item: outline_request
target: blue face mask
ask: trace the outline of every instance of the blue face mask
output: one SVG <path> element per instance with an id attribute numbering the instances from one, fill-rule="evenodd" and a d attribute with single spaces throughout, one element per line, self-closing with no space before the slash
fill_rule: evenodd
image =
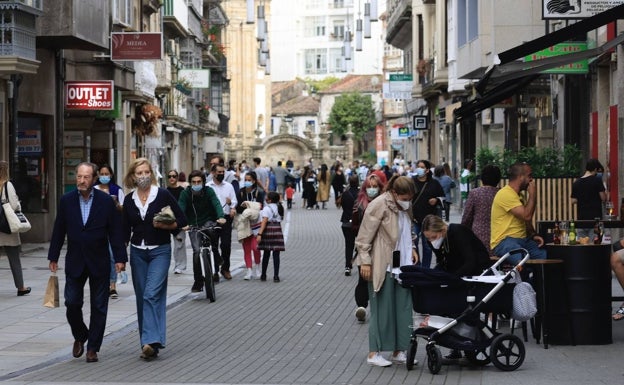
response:
<path id="1" fill-rule="evenodd" d="M 426 170 L 424 168 L 420 168 L 420 167 L 415 169 L 415 174 L 416 172 L 417 177 L 421 177 L 425 175 Z"/>
<path id="2" fill-rule="evenodd" d="M 253 183 L 250 181 L 245 181 L 243 185 L 244 185 L 245 188 L 249 188 L 253 186 Z"/>
<path id="3" fill-rule="evenodd" d="M 603 173 L 597 173 L 596 176 L 600 179 L 604 178 L 603 177 Z"/>
<path id="4" fill-rule="evenodd" d="M 203 186 L 200 184 L 198 185 L 192 185 L 191 187 L 194 192 L 198 192 L 202 190 Z"/>
<path id="5" fill-rule="evenodd" d="M 111 180 L 110 176 L 100 176 L 99 179 L 100 183 L 104 184 L 108 184 L 110 181 Z"/>

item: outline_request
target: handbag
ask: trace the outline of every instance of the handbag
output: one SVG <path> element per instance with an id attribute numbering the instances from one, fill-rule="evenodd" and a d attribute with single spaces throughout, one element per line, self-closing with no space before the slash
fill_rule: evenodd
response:
<path id="1" fill-rule="evenodd" d="M 537 312 L 537 308 L 536 293 L 530 284 L 526 282 L 520 282 L 515 285 L 513 292 L 513 305 L 512 307 L 511 318 L 518 321 L 527 321 L 534 317 Z"/>
<path id="2" fill-rule="evenodd" d="M 51 308 L 55 308 L 60 306 L 59 301 L 59 288 L 58 277 L 54 271 L 50 276 L 47 285 L 45 293 L 43 302 L 43 306 Z"/>
<path id="3" fill-rule="evenodd" d="M 14 211 L 11 206 L 6 193 L 7 187 L 6 182 L 2 190 L 4 198 L 2 205 L 2 210 L 4 218 L 8 224 L 8 230 L 3 220 L 0 220 L 0 231 L 8 234 L 17 233 L 21 233 L 29 231 L 31 229 L 31 225 L 25 215 L 19 211 Z"/>

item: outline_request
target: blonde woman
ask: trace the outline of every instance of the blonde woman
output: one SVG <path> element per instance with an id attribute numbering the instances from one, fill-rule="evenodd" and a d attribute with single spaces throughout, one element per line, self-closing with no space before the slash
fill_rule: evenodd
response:
<path id="1" fill-rule="evenodd" d="M 123 206 L 123 229 L 126 243 L 130 243 L 130 259 L 132 278 L 136 299 L 138 324 L 142 351 L 141 358 L 148 360 L 155 358 L 166 343 L 166 316 L 167 280 L 171 257 L 171 248 L 170 237 L 188 224 L 186 218 L 173 196 L 165 189 L 157 187 L 156 178 L 149 160 L 145 158 L 138 158 L 131 163 L 124 178 L 124 186 L 134 191 L 126 195 Z M 154 216 L 166 206 L 170 206 L 177 220 L 172 223 L 165 223 L 154 220 Z"/>
<path id="2" fill-rule="evenodd" d="M 7 255 L 15 286 L 17 290 L 17 296 L 23 296 L 31 292 L 31 288 L 24 286 L 23 276 L 20 257 L 20 248 L 21 242 L 19 233 L 11 234 L 7 234 L 0 232 L 0 244 Z M 19 198 L 13 185 L 9 180 L 9 164 L 5 161 L 0 161 L 0 197 L 2 203 L 9 202 L 13 210 L 17 211 L 21 210 Z"/>

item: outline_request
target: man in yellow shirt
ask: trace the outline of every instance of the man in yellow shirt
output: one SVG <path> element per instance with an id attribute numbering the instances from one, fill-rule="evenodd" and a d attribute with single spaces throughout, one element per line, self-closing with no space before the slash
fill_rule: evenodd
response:
<path id="1" fill-rule="evenodd" d="M 499 190 L 494 199 L 491 211 L 491 233 L 490 244 L 493 254 L 499 257 L 514 249 L 523 248 L 528 251 L 531 259 L 546 259 L 546 250 L 541 248 L 544 244 L 543 238 L 536 233 L 532 225 L 532 219 L 536 206 L 536 184 L 532 177 L 532 170 L 530 166 L 524 163 L 516 163 L 509 168 L 509 184 Z M 518 263 L 521 257 L 517 254 L 510 256 L 509 262 Z M 519 192 L 527 190 L 528 198 L 526 204 Z"/>

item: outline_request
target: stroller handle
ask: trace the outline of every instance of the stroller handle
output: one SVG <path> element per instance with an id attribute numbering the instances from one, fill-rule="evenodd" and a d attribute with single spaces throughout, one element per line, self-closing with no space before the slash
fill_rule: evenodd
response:
<path id="1" fill-rule="evenodd" d="M 526 261 L 530 258 L 530 254 L 526 249 L 522 248 L 518 248 L 510 251 L 505 254 L 496 261 L 492 266 L 485 270 L 482 275 L 488 272 L 488 271 L 492 271 L 495 275 L 500 274 L 498 268 L 502 263 L 508 259 L 511 255 L 520 254 L 522 255 L 522 258 L 514 268 L 518 271 L 518 268 L 524 265 Z"/>

